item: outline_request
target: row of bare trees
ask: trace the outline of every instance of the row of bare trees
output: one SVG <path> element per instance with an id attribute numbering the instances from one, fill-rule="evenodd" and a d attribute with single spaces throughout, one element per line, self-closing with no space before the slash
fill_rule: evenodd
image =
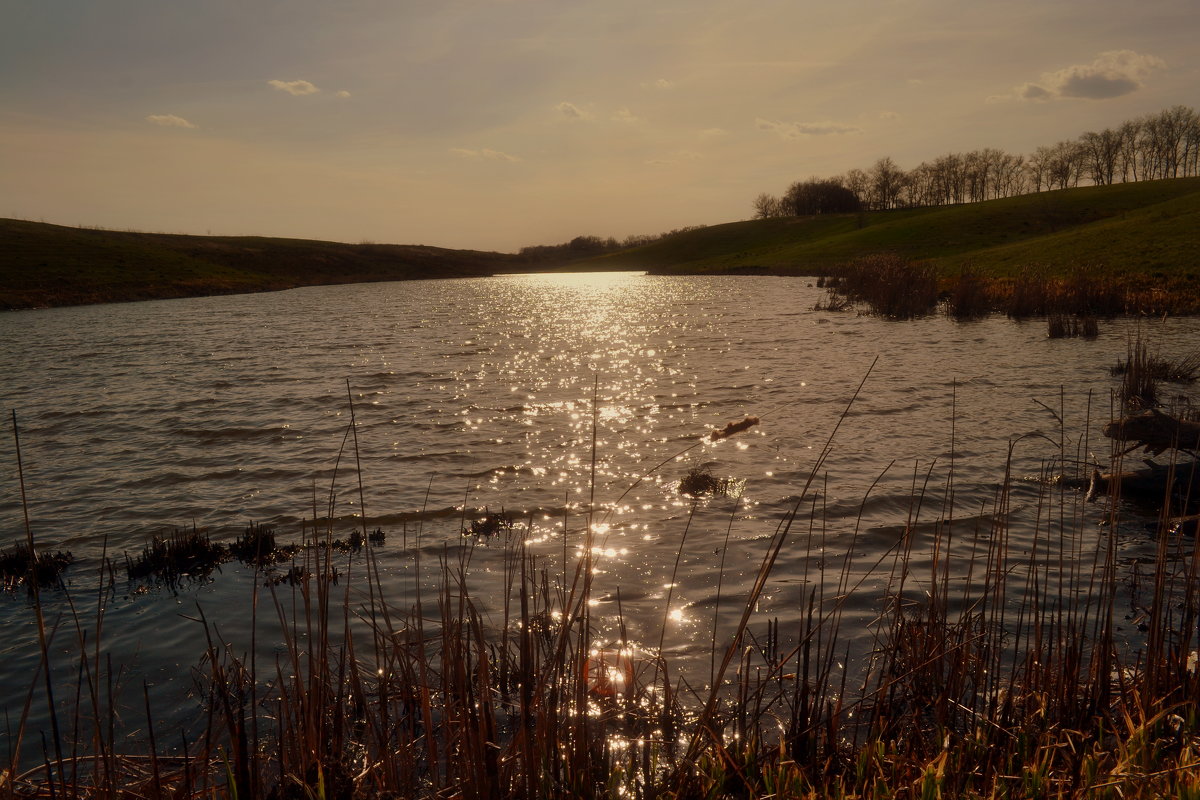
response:
<path id="1" fill-rule="evenodd" d="M 1098 132 L 1086 132 L 1077 139 L 1040 147 L 1030 155 L 1014 155 L 994 148 L 944 155 L 905 172 L 889 157 L 879 159 L 869 170 L 853 169 L 838 177 L 794 182 L 781 197 L 763 193 L 753 200 L 756 218 L 852 211 L 947 205 L 976 202 L 1091 183 L 1097 185 L 1200 175 L 1200 117 L 1195 110 L 1180 105 Z M 816 194 L 838 197 L 837 204 L 803 202 Z M 841 187 L 839 194 L 829 187 Z"/>

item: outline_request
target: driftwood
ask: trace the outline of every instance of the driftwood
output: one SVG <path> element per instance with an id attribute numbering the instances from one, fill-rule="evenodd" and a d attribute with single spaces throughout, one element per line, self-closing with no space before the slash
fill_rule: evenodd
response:
<path id="1" fill-rule="evenodd" d="M 723 429 L 715 429 L 711 431 L 710 438 L 715 441 L 729 437 L 759 424 L 760 420 L 757 416 L 746 416 L 743 420 L 728 423 Z"/>
<path id="2" fill-rule="evenodd" d="M 1180 420 L 1153 409 L 1149 412 L 1123 417 L 1106 425 L 1104 429 L 1105 436 L 1127 444 L 1122 453 L 1127 453 L 1142 447 L 1155 456 L 1171 448 L 1195 453 L 1200 450 L 1200 422 Z"/>
<path id="3" fill-rule="evenodd" d="M 1144 469 L 1104 473 L 1097 469 L 1093 471 L 1086 499 L 1092 501 L 1104 496 L 1119 496 L 1124 499 L 1147 505 L 1161 507 L 1165 500 L 1191 507 L 1200 499 L 1200 463 L 1192 460 L 1186 460 L 1176 464 L 1172 467 L 1146 460 Z"/>
<path id="4" fill-rule="evenodd" d="M 1200 530 L 1200 515 L 1192 515 L 1170 519 L 1168 525 L 1168 529 L 1170 533 L 1182 536 L 1195 536 Z"/>

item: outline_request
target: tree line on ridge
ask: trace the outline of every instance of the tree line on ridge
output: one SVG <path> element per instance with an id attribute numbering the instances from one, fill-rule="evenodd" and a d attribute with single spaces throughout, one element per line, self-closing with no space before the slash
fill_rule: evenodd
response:
<path id="1" fill-rule="evenodd" d="M 1076 139 L 1039 147 L 1030 155 L 1017 155 L 993 148 L 943 155 L 905 172 L 889 157 L 880 158 L 869 170 L 852 169 L 842 175 L 793 182 L 780 197 L 762 192 L 753 203 L 756 218 L 763 218 L 935 206 L 979 202 L 1035 192 L 1079 186 L 1085 182 L 1099 185 L 1200 175 L 1200 115 L 1194 110 L 1179 104 L 1164 111 L 1126 122 L 1115 128 L 1086 132 Z"/>

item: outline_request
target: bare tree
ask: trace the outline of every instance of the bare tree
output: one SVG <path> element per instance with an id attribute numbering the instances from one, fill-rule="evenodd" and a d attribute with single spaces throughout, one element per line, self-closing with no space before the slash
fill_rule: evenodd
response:
<path id="1" fill-rule="evenodd" d="M 861 199 L 866 205 L 868 199 L 870 180 L 865 172 L 857 167 L 848 171 L 841 179 L 842 186 L 843 185 Z"/>
<path id="2" fill-rule="evenodd" d="M 1131 120 L 1122 124 L 1118 130 L 1119 138 L 1119 166 L 1123 182 L 1135 181 L 1139 180 L 1138 158 L 1142 124 L 1140 120 Z"/>
<path id="3" fill-rule="evenodd" d="M 1082 173 L 1083 160 L 1081 156 L 1081 148 L 1077 142 L 1069 141 L 1062 141 L 1049 149 L 1049 158 L 1046 168 L 1046 174 L 1048 187 L 1061 189 L 1077 186 Z"/>
<path id="4" fill-rule="evenodd" d="M 1097 185 L 1111 185 L 1114 181 L 1121 151 L 1121 134 L 1111 129 L 1106 129 L 1100 132 L 1087 132 L 1080 137 L 1081 154 L 1085 162 L 1085 167 L 1093 183 Z"/>
<path id="5" fill-rule="evenodd" d="M 885 157 L 878 160 L 871 170 L 869 177 L 869 196 L 873 207 L 884 210 L 892 208 L 896 206 L 905 182 L 905 174 L 890 157 Z"/>
<path id="6" fill-rule="evenodd" d="M 890 158 L 880 158 L 870 170 L 854 169 L 826 182 L 840 185 L 862 200 L 865 208 L 886 209 L 904 206 L 930 206 L 982 201 L 1047 190 L 1074 187 L 1086 179 L 1099 186 L 1122 182 L 1200 175 L 1200 117 L 1195 110 L 1180 105 L 1097 132 L 1085 132 L 1078 139 L 1040 147 L 1026 157 L 991 148 L 941 156 L 906 173 Z M 817 213 L 807 198 L 811 188 L 797 182 L 781 199 L 762 194 L 755 202 L 757 217 L 791 213 Z"/>
<path id="7" fill-rule="evenodd" d="M 775 197 L 767 193 L 761 193 L 754 199 L 755 219 L 762 219 L 782 216 L 786 215 L 781 198 Z"/>

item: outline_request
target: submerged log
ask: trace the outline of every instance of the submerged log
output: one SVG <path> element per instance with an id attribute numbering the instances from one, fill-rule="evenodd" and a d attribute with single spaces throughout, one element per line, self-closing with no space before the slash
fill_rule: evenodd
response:
<path id="1" fill-rule="evenodd" d="M 1195 536 L 1200 530 L 1200 515 L 1190 515 L 1171 519 L 1168 524 L 1168 529 L 1170 533 L 1182 536 Z"/>
<path id="2" fill-rule="evenodd" d="M 1118 496 L 1124 499 L 1140 503 L 1161 506 L 1165 501 L 1180 502 L 1186 506 L 1193 506 L 1200 498 L 1200 462 L 1187 461 L 1176 464 L 1172 467 L 1146 460 L 1144 469 L 1105 473 L 1097 469 L 1093 472 L 1087 496 L 1088 502 L 1103 496 Z"/>
<path id="3" fill-rule="evenodd" d="M 1200 450 L 1200 422 L 1180 420 L 1152 408 L 1149 412 L 1123 417 L 1106 425 L 1104 429 L 1105 436 L 1127 444 L 1126 453 L 1143 446 L 1149 452 L 1157 455 L 1171 448 L 1193 452 Z"/>

